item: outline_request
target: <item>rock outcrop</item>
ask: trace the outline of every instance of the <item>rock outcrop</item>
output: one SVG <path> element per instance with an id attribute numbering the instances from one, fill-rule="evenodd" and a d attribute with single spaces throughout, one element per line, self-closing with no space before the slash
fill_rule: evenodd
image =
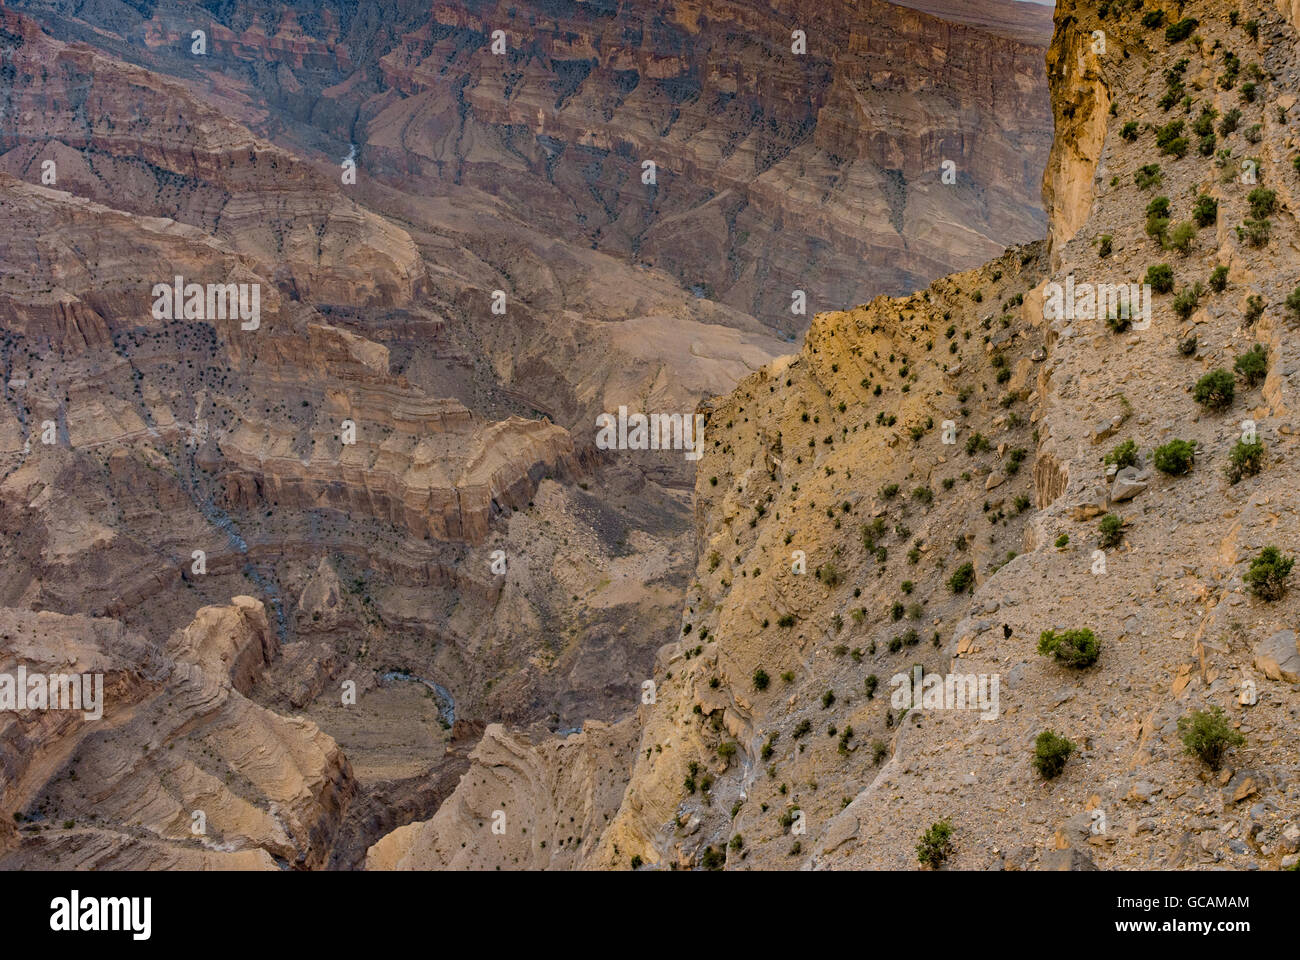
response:
<path id="1" fill-rule="evenodd" d="M 593 721 L 565 737 L 509 732 L 499 725 L 490 725 L 469 758 L 471 764 L 455 790 L 430 821 L 410 823 L 389 834 L 369 849 L 366 859 L 367 870 L 494 869 L 572 869 L 583 862 L 623 794 L 638 733 L 636 720 L 630 717 L 612 725 Z"/>
<path id="2" fill-rule="evenodd" d="M 229 606 L 202 608 L 191 625 L 173 635 L 163 657 L 137 665 L 123 659 L 130 642 L 115 622 L 9 611 L 9 655 L 24 662 L 35 650 L 15 639 L 31 633 L 47 658 L 60 643 L 77 651 L 70 670 L 107 673 L 102 720 L 80 722 L 75 731 L 49 730 L 49 717 L 78 719 L 77 712 L 47 712 L 36 720 L 6 720 L 8 742 L 21 732 L 30 743 L 7 757 L 6 766 L 18 766 L 4 796 L 6 819 L 19 821 L 19 838 L 2 860 L 8 866 L 72 869 L 274 868 L 277 863 L 309 868 L 323 865 L 355 787 L 349 765 L 334 741 L 307 720 L 282 718 L 247 699 L 277 649 L 263 603 L 248 597 L 236 597 Z"/>

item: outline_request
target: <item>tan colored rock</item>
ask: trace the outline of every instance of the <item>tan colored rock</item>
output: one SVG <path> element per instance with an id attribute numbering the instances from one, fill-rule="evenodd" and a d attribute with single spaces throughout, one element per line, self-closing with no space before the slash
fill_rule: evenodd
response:
<path id="1" fill-rule="evenodd" d="M 509 732 L 500 725 L 490 725 L 470 756 L 471 765 L 458 786 L 431 821 L 406 825 L 380 839 L 367 853 L 367 870 L 488 869 L 571 869 L 582 865 L 608 815 L 616 809 L 626 783 L 625 775 L 639 730 L 635 718 L 631 717 L 614 725 L 588 721 L 581 731 L 564 737 Z"/>

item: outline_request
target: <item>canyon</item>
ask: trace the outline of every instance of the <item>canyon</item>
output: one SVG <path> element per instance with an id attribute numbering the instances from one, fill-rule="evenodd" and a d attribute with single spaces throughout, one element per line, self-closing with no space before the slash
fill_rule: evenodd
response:
<path id="1" fill-rule="evenodd" d="M 25 0 L 0 6 L 0 364 L 0 664 L 104 675 L 104 720 L 57 711 L 0 714 L 0 867 L 99 869 L 903 869 L 928 824 L 950 818 L 958 868 L 1277 867 L 1287 856 L 1297 780 L 1294 596 L 1266 603 L 1246 589 L 1247 555 L 1296 542 L 1286 457 L 1293 444 L 1288 295 L 1299 279 L 1294 233 L 1296 13 L 1284 6 L 1189 0 L 1187 37 L 1145 24 L 1140 3 L 1061 0 L 1055 12 L 991 0 L 831 3 L 364 3 L 102 4 Z M 1046 319 L 1042 291 L 1065 278 L 1130 283 L 1165 259 L 1183 296 L 1157 295 L 1150 329 L 1114 331 L 1103 317 Z M 1000 676 L 1000 716 L 892 707 L 888 677 L 912 670 Z M 704 417 L 704 452 L 603 449 L 596 417 L 621 408 Z M 177 278 L 258 289 L 259 324 L 203 310 L 159 315 L 152 290 Z M 1178 752 L 1178 719 L 1211 704 L 1225 708 L 1246 741 L 1213 776 Z M 1188 383 L 1260 343 L 1268 361 L 1228 414 L 1200 410 Z M 1180 212 L 1209 195 L 1218 213 L 1174 253 L 1133 214 L 1159 193 Z M 1040 632 L 1086 625 L 1105 645 L 1098 667 L 1073 673 L 1032 654 Z M 1051 722 L 1080 745 L 1060 780 L 1032 778 L 1033 737 Z M 1244 417 L 1259 426 L 1266 468 L 1236 483 L 1220 469 Z M 1239 112 L 1209 150 L 1170 152 L 1163 128 Z M 1151 449 L 1177 436 L 1196 440 L 1197 467 L 1177 478 L 1153 470 Z M 1109 476 L 1102 456 L 1126 436 L 1140 444 L 1132 474 Z M 1113 512 L 1124 532 L 1095 573 L 1096 519 Z M 1238 178 L 1245 160 L 1272 194 L 1261 244 L 1258 194 Z M 1249 80 L 1221 81 L 1231 51 Z M 1223 265 L 1222 288 L 1195 286 Z M 1260 697 L 1237 701 L 1247 674 Z"/>

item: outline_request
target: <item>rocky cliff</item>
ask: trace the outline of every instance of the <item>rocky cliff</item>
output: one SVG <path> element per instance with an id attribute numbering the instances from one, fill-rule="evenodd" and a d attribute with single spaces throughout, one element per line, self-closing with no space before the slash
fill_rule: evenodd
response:
<path id="1" fill-rule="evenodd" d="M 875 0 L 796 7 L 731 0 L 657 8 L 638 4 L 382 3 L 361 5 L 245 2 L 212 12 L 169 1 L 91 18 L 78 4 L 39 0 L 18 5 L 42 15 L 59 31 L 174 75 L 255 129 L 290 135 L 337 158 L 350 154 L 367 173 L 402 193 L 457 198 L 485 195 L 549 235 L 662 267 L 682 282 L 783 332 L 802 332 L 807 315 L 791 313 L 791 290 L 804 290 L 813 311 L 914 289 L 940 273 L 975 266 L 1012 241 L 1033 239 L 1043 230 L 1037 190 L 1052 129 L 1041 61 L 1050 30 L 1042 12 L 1020 17 L 1009 3 L 964 4 L 953 17 Z M 195 29 L 205 32 L 205 53 L 192 53 Z M 646 162 L 655 163 L 653 182 L 644 182 Z"/>
<path id="2" fill-rule="evenodd" d="M 636 853 L 647 862 L 701 863 L 710 848 L 730 866 L 915 867 L 914 845 L 931 822 L 951 818 L 959 868 L 1041 868 L 1088 859 L 1105 868 L 1275 866 L 1294 852 L 1296 679 L 1293 593 L 1272 601 L 1249 589 L 1248 568 L 1266 545 L 1294 545 L 1297 519 L 1286 494 L 1295 429 L 1287 299 L 1300 277 L 1293 237 L 1295 23 L 1265 6 L 1233 13 L 1212 4 L 1185 4 L 1180 14 L 1198 21 L 1181 39 L 1128 6 L 1062 3 L 1049 59 L 1058 132 L 1043 190 L 1051 219 L 1049 264 L 1010 316 L 991 311 L 993 336 L 973 357 L 960 350 L 962 373 L 943 396 L 924 389 L 924 415 L 958 423 L 957 464 L 934 471 L 926 463 L 944 450 L 923 434 L 900 479 L 855 425 L 833 421 L 814 468 L 787 482 L 788 452 L 776 473 L 760 460 L 756 440 L 726 433 L 721 461 L 701 470 L 701 554 L 721 558 L 687 603 L 688 635 L 663 655 L 683 693 L 647 714 L 645 740 L 673 747 L 639 765 L 599 863 Z M 915 566 L 898 543 L 875 566 L 854 534 L 862 500 L 888 479 L 901 493 L 871 507 L 892 523 L 909 486 L 920 481 L 936 492 L 925 516 L 954 495 L 993 522 L 946 521 L 940 541 L 925 521 L 901 520 L 925 550 Z M 927 673 L 1001 676 L 1001 709 L 994 719 L 971 710 L 900 710 L 863 690 L 864 676 L 884 680 L 915 662 Z M 1175 292 L 1156 295 L 1149 329 L 1125 329 L 1104 316 L 1043 317 L 1046 283 L 1141 283 L 1159 262 L 1171 266 Z M 799 398 L 823 409 L 839 397 L 869 423 L 871 401 L 852 396 L 859 358 L 884 351 L 844 332 L 840 315 L 819 317 L 799 362 L 850 373 Z M 1183 751 L 1178 720 L 1207 707 L 1221 707 L 1245 741 L 1213 772 Z M 900 628 L 885 617 L 896 577 L 907 577 L 926 605 L 921 640 L 937 627 L 930 656 L 888 651 L 883 636 Z M 1097 666 L 1072 672 L 1037 653 L 1042 632 L 1090 628 L 1102 645 Z M 1007 408 L 1035 431 L 1019 441 L 1007 422 L 967 422 L 952 412 L 951 387 L 971 397 L 994 392 L 1006 370 Z M 1242 379 L 1227 410 L 1198 404 L 1194 383 L 1259 346 L 1268 362 Z M 1043 781 L 1030 764 L 1036 737 L 1048 727 L 1078 745 L 1059 780 Z M 730 421 L 741 405 L 792 390 L 799 380 L 775 368 L 746 381 L 720 406 Z M 1137 212 L 1158 196 L 1172 198 L 1174 220 L 1195 223 L 1190 242 L 1152 239 Z M 1264 448 L 1257 475 L 1227 472 L 1245 419 L 1254 420 Z M 998 340 L 997 328 L 1007 319 L 1045 359 L 1030 372 Z M 1183 476 L 1153 451 L 1177 438 L 1195 443 L 1195 465 Z M 1136 444 L 1136 468 L 1117 479 L 1102 457 L 1124 439 Z M 968 600 L 939 579 L 969 558 L 977 584 Z M 795 485 L 830 511 L 811 531 L 796 512 Z M 933 331 L 960 318 L 930 290 L 925 314 Z M 787 549 L 810 543 L 807 578 L 788 575 Z M 704 796 L 682 787 L 693 762 L 714 781 Z M 781 484 L 751 531 L 733 521 L 764 502 L 774 479 Z M 921 416 L 902 396 L 885 414 L 908 426 Z M 960 542 L 970 522 L 990 548 L 981 558 Z M 994 540 L 1007 522 L 1025 526 L 1006 555 Z M 765 431 L 786 440 L 803 421 L 763 420 Z M 960 492 L 990 453 L 989 478 L 963 498 Z M 1119 537 L 1097 531 L 1100 516 L 1119 517 Z M 977 432 L 991 447 L 961 466 Z M 1033 487 L 1018 501 L 1015 478 L 1033 472 Z M 801 811 L 807 834 L 789 836 L 793 810 Z M 957 476 L 951 494 L 939 492 L 936 475 Z M 857 591 L 872 598 L 856 627 Z M 1195 138 L 1172 146 L 1171 123 Z M 1016 448 L 1025 465 L 1003 483 Z M 723 743 L 735 744 L 732 760 L 718 760 Z M 929 617 L 939 597 L 948 617 Z M 1225 266 L 1226 286 L 1209 278 Z"/>
<path id="3" fill-rule="evenodd" d="M 1300 654 L 1293 625 L 1299 596 L 1288 561 L 1300 534 L 1294 500 L 1296 328 L 1300 257 L 1295 241 L 1297 17 L 1288 4 L 1189 2 L 1172 9 L 1066 0 L 1058 5 L 1048 64 L 1057 134 L 1043 184 L 1049 238 L 907 296 L 817 316 L 798 355 L 772 363 L 708 405 L 711 444 L 696 481 L 697 568 L 684 604 L 679 639 L 658 653 L 654 698 L 636 709 L 642 733 L 628 788 L 585 866 L 600 868 L 916 868 L 923 834 L 940 822 L 951 831 L 936 861 L 967 869 L 1278 869 L 1298 860 Z M 1102 283 L 1152 287 L 1131 312 L 1085 298 Z M 1219 712 L 1218 753 L 1187 737 Z M 939 695 L 899 698 L 904 679 Z M 1049 732 L 1071 743 L 1052 765 Z"/>

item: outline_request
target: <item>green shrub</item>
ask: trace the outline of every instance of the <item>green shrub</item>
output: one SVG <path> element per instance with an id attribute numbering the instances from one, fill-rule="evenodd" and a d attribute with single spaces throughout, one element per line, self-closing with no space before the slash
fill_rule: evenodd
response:
<path id="1" fill-rule="evenodd" d="M 1179 439 L 1175 439 L 1153 450 L 1153 463 L 1161 472 L 1174 476 L 1180 476 L 1189 472 L 1194 463 L 1196 441 L 1186 441 Z"/>
<path id="2" fill-rule="evenodd" d="M 974 566 L 970 561 L 959 566 L 947 581 L 949 588 L 955 595 L 968 591 L 973 587 L 975 580 Z"/>
<path id="3" fill-rule="evenodd" d="M 1188 148 L 1188 139 L 1182 135 L 1184 124 L 1180 119 L 1169 123 L 1156 130 L 1157 147 L 1162 154 L 1171 155 L 1181 159 L 1186 153 Z"/>
<path id="4" fill-rule="evenodd" d="M 1225 469 L 1225 474 L 1230 483 L 1235 484 L 1246 476 L 1258 474 L 1262 468 L 1264 448 L 1262 442 L 1258 440 L 1252 443 L 1248 443 L 1242 440 L 1238 440 L 1229 455 L 1229 463 Z"/>
<path id="5" fill-rule="evenodd" d="M 1238 80 L 1241 66 L 1240 59 L 1232 52 L 1225 50 L 1223 54 L 1224 71 L 1217 79 L 1219 86 L 1226 90 L 1232 89 Z M 1239 117 L 1241 111 L 1237 111 Z"/>
<path id="6" fill-rule="evenodd" d="M 1172 305 L 1175 312 L 1181 319 L 1186 320 L 1195 311 L 1204 290 L 1199 282 L 1184 288 L 1174 299 Z"/>
<path id="7" fill-rule="evenodd" d="M 1235 382 L 1232 374 L 1221 368 L 1217 368 L 1201 376 L 1193 389 L 1193 397 L 1196 402 L 1213 410 L 1223 410 L 1233 402 L 1235 391 Z"/>
<path id="8" fill-rule="evenodd" d="M 1300 286 L 1298 286 L 1286 297 L 1285 304 L 1296 321 L 1300 322 Z M 1256 319 L 1262 314 L 1263 308 L 1261 299 L 1261 305 L 1259 310 L 1255 315 Z"/>
<path id="9" fill-rule="evenodd" d="M 852 726 L 846 726 L 840 737 L 838 744 L 838 752 L 843 755 L 848 755 L 850 751 L 849 748 L 849 743 L 854 734 Z"/>
<path id="10" fill-rule="evenodd" d="M 1064 737 L 1059 736 L 1049 728 L 1037 736 L 1032 764 L 1037 773 L 1045 780 L 1050 780 L 1060 775 L 1069 757 L 1075 749 L 1075 744 Z"/>
<path id="11" fill-rule="evenodd" d="M 1171 24 L 1167 27 L 1165 32 L 1166 40 L 1172 44 L 1180 42 L 1190 36 L 1199 24 L 1198 19 L 1188 17 Z"/>
<path id="12" fill-rule="evenodd" d="M 1168 235 L 1167 243 L 1168 247 L 1186 255 L 1189 251 L 1196 236 L 1196 227 L 1191 221 L 1184 221 L 1175 225 Z"/>
<path id="13" fill-rule="evenodd" d="M 1248 387 L 1253 387 L 1264 380 L 1267 374 L 1268 366 L 1268 356 L 1267 349 L 1261 344 L 1257 344 L 1248 351 L 1236 357 L 1234 364 L 1234 369 Z"/>
<path id="14" fill-rule="evenodd" d="M 1140 190 L 1145 190 L 1162 183 L 1163 177 L 1159 164 L 1146 164 L 1134 172 L 1134 181 Z"/>
<path id="15" fill-rule="evenodd" d="M 1163 25 L 1165 20 L 1165 15 L 1163 10 L 1156 9 L 1146 12 L 1143 16 L 1141 22 L 1143 26 L 1148 29 L 1156 29 Z"/>
<path id="16" fill-rule="evenodd" d="M 1067 546 L 1069 542 L 1069 534 L 1062 533 L 1056 540 L 1055 543 L 1056 548 L 1061 549 Z"/>
<path id="17" fill-rule="evenodd" d="M 1219 265 L 1215 267 L 1209 279 L 1209 286 L 1216 292 L 1223 292 L 1227 285 L 1229 272 L 1228 266 Z"/>
<path id="18" fill-rule="evenodd" d="M 1053 630 L 1044 630 L 1039 637 L 1039 654 L 1052 654 L 1058 663 L 1081 670 L 1096 663 L 1101 653 L 1101 646 L 1086 626 L 1075 630 L 1066 630 L 1059 633 Z"/>
<path id="19" fill-rule="evenodd" d="M 1294 563 L 1294 557 L 1283 556 L 1276 546 L 1267 546 L 1251 562 L 1249 569 L 1243 578 L 1253 593 L 1264 601 L 1274 601 L 1279 599 L 1286 593 L 1286 582 Z"/>
<path id="20" fill-rule="evenodd" d="M 1269 220 L 1249 218 L 1235 228 L 1239 239 L 1256 248 L 1265 246 L 1269 241 L 1271 234 L 1271 224 Z"/>
<path id="21" fill-rule="evenodd" d="M 1248 326 L 1252 325 L 1260 319 L 1266 306 L 1265 302 L 1261 296 L 1253 294 L 1247 298 L 1247 306 L 1243 318 L 1244 323 Z M 1300 318 L 1300 286 L 1287 301 L 1289 307 L 1293 297 L 1296 301 L 1294 308 Z"/>
<path id="22" fill-rule="evenodd" d="M 1135 441 L 1130 438 L 1122 442 L 1103 458 L 1103 462 L 1108 465 L 1113 464 L 1120 468 L 1135 466 L 1137 462 L 1138 449 Z"/>
<path id="23" fill-rule="evenodd" d="M 1172 291 L 1174 284 L 1174 277 L 1172 269 L 1168 264 L 1157 264 L 1148 268 L 1144 282 L 1152 288 L 1154 292 L 1163 294 Z"/>
<path id="24" fill-rule="evenodd" d="M 1167 243 L 1167 233 L 1169 225 L 1169 218 L 1163 217 L 1153 215 L 1148 217 L 1145 227 L 1145 231 L 1147 235 L 1157 242 L 1163 249 Z"/>
<path id="25" fill-rule="evenodd" d="M 1262 187 L 1257 187 L 1248 194 L 1247 198 L 1253 216 L 1260 219 L 1268 217 L 1275 211 L 1277 203 L 1275 191 Z"/>
<path id="26" fill-rule="evenodd" d="M 1215 223 L 1217 219 L 1218 201 L 1211 196 L 1202 194 L 1197 199 L 1192 212 L 1192 216 L 1197 225 L 1203 228 Z"/>
<path id="27" fill-rule="evenodd" d="M 1218 770 L 1228 749 L 1245 744 L 1245 738 L 1232 726 L 1224 715 L 1222 709 L 1216 706 L 1207 711 L 1197 710 L 1178 720 L 1178 727 L 1186 753 L 1198 758 L 1213 770 Z"/>
<path id="28" fill-rule="evenodd" d="M 1128 121 L 1121 127 L 1120 134 L 1121 138 L 1129 142 L 1133 142 L 1137 140 L 1139 126 L 1136 121 Z"/>
<path id="29" fill-rule="evenodd" d="M 770 682 L 770 677 L 763 668 L 759 667 L 753 672 L 752 681 L 755 689 L 759 691 L 766 690 Z"/>
<path id="30" fill-rule="evenodd" d="M 1061 631 L 1048 630 L 1042 632 L 1038 646 L 1038 653 L 1052 656 L 1060 663 L 1071 668 L 1085 668 L 1095 663 L 1099 656 L 1099 644 L 1091 630 L 1087 628 Z"/>
<path id="31" fill-rule="evenodd" d="M 951 838 L 953 829 L 949 820 L 945 818 L 932 824 L 922 835 L 916 849 L 918 860 L 922 865 L 937 868 L 949 858 L 953 849 Z"/>
<path id="32" fill-rule="evenodd" d="M 1121 542 L 1123 536 L 1122 521 L 1117 515 L 1108 513 L 1101 520 L 1099 524 L 1099 546 L 1104 549 L 1116 546 Z"/>

